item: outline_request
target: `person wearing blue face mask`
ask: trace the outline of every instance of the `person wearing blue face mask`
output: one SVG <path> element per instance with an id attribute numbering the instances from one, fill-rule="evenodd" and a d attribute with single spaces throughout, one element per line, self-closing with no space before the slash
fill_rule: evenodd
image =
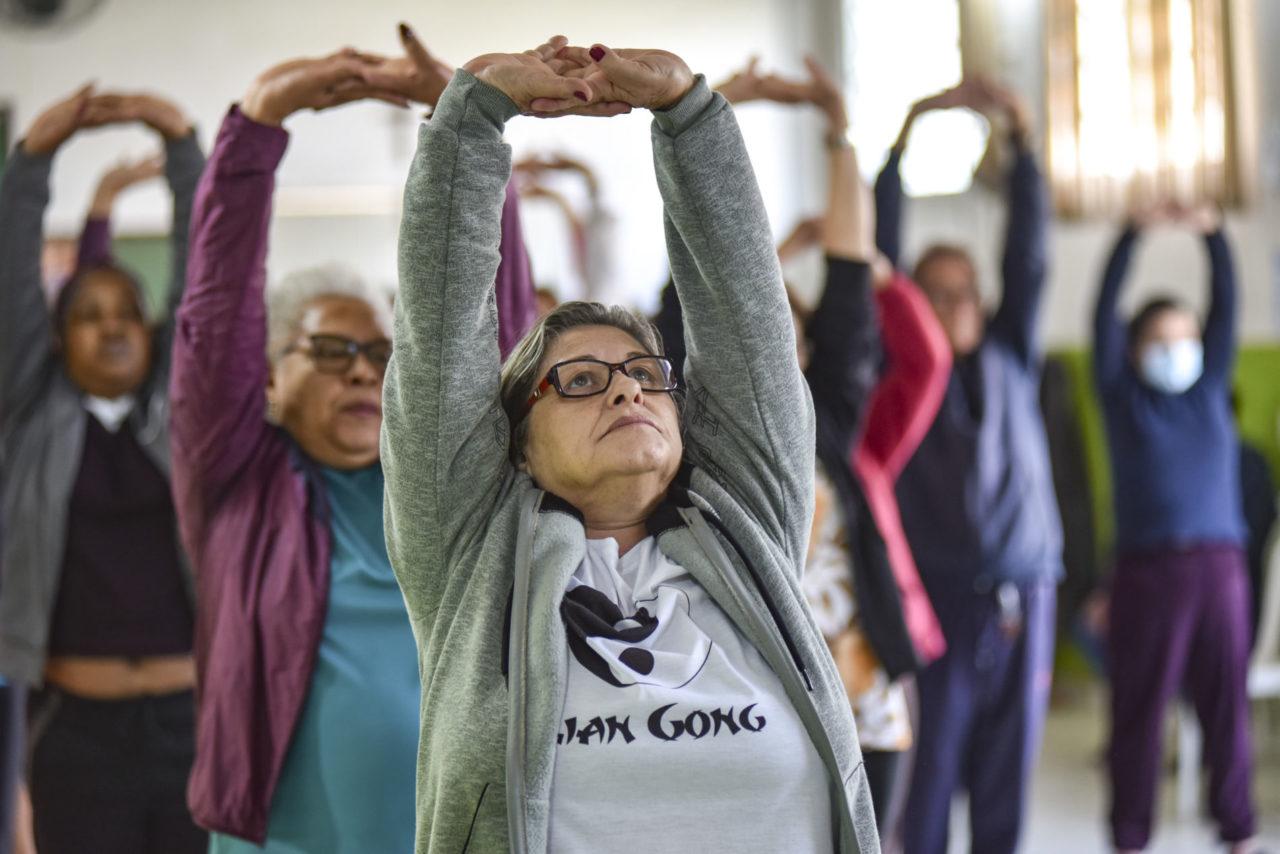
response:
<path id="1" fill-rule="evenodd" d="M 1110 447 L 1116 526 L 1116 554 L 1109 625 L 1112 733 L 1108 759 L 1112 794 L 1110 820 L 1113 843 L 1118 851 L 1141 851 L 1149 842 L 1159 770 L 1164 713 L 1169 702 L 1185 688 L 1204 729 L 1211 812 L 1232 854 L 1252 851 L 1255 820 L 1250 791 L 1252 763 L 1246 682 L 1250 611 L 1244 547 L 1246 533 L 1239 488 L 1238 443 L 1228 392 L 1235 351 L 1236 279 L 1219 212 L 1211 208 L 1187 209 L 1166 205 L 1130 219 L 1106 267 L 1095 315 L 1094 369 Z M 1140 230 L 1160 222 L 1178 224 L 1203 234 L 1210 261 L 1211 306 L 1202 331 L 1195 314 L 1176 298 L 1160 297 L 1145 303 L 1125 328 L 1115 314 L 1118 298 Z"/>

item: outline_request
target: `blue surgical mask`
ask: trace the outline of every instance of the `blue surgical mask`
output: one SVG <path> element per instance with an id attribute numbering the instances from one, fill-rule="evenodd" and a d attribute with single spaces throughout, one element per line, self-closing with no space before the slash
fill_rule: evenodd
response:
<path id="1" fill-rule="evenodd" d="M 1168 342 L 1153 342 L 1144 348 L 1141 355 L 1141 375 L 1145 382 L 1154 389 L 1167 394 L 1176 395 L 1185 392 L 1197 382 L 1203 372 L 1203 347 L 1201 341 L 1193 338 L 1185 338 Z"/>

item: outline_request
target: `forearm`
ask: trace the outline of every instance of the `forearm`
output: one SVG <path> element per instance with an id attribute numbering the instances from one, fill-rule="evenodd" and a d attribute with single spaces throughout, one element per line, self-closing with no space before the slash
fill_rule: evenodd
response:
<path id="1" fill-rule="evenodd" d="M 872 232 L 874 215 L 871 197 L 862 180 L 854 147 L 847 144 L 834 144 L 829 140 L 828 175 L 829 188 L 824 234 L 824 249 L 827 256 L 853 261 L 869 262 L 874 252 Z"/>
<path id="2" fill-rule="evenodd" d="M 108 262 L 111 257 L 112 238 L 109 205 L 105 214 L 99 213 L 96 202 L 84 224 L 79 242 L 77 260 L 77 269 L 83 269 Z"/>
<path id="3" fill-rule="evenodd" d="M 1125 330 L 1116 313 L 1120 293 L 1123 286 L 1139 234 L 1137 227 L 1130 223 L 1120 234 L 1106 265 L 1094 312 L 1094 372 L 1100 386 L 1105 388 L 1113 384 L 1122 373 L 1127 355 L 1128 344 Z"/>
<path id="4" fill-rule="evenodd" d="M 13 410 L 21 390 L 47 357 L 52 343 L 48 314 L 41 285 L 41 258 L 43 243 L 43 216 L 49 201 L 49 181 L 53 155 L 28 155 L 19 144 L 13 151 L 0 182 L 0 415 Z"/>
<path id="5" fill-rule="evenodd" d="M 506 419 L 499 402 L 499 354 L 494 287 L 498 267 L 502 206 L 511 166 L 510 150 L 502 140 L 503 125 L 518 109 L 504 94 L 460 69 L 447 87 L 430 121 L 420 127 L 418 147 L 407 182 L 399 243 L 400 292 L 396 302 L 395 353 L 385 379 L 382 460 L 387 479 L 386 526 L 389 553 L 413 608 L 430 610 L 450 544 L 460 540 L 465 527 L 480 524 L 507 468 Z"/>
<path id="6" fill-rule="evenodd" d="M 199 471 L 202 479 L 213 484 L 230 476 L 251 452 L 253 443 L 246 438 L 264 429 L 263 396 L 268 374 L 265 296 L 267 240 L 276 169 L 288 144 L 287 132 L 250 121 L 233 107 L 224 121 L 205 171 L 199 180 L 191 210 L 191 258 L 186 270 L 188 282 L 177 312 L 173 348 L 170 390 L 175 463 Z"/>
<path id="7" fill-rule="evenodd" d="M 877 178 L 874 188 L 876 224 L 876 246 L 895 268 L 901 265 L 901 225 L 904 200 L 900 171 L 901 149 L 894 149 L 889 152 L 888 158 Z"/>
<path id="8" fill-rule="evenodd" d="M 1049 220 L 1048 198 L 1042 175 L 1032 153 L 1024 149 L 1019 151 L 1009 179 L 1006 234 L 1002 266 L 1003 292 L 1000 305 L 992 324 L 992 333 L 1003 338 L 1028 362 L 1037 358 L 1036 329 L 1047 276 L 1047 251 Z"/>
<path id="9" fill-rule="evenodd" d="M 1211 302 L 1203 333 L 1205 373 L 1225 379 L 1229 378 L 1235 356 L 1236 342 L 1236 278 L 1230 248 L 1222 229 L 1218 229 L 1204 236 L 1210 262 L 1210 280 Z"/>
<path id="10" fill-rule="evenodd" d="M 194 129 L 188 135 L 166 141 L 165 175 L 173 200 L 173 208 L 170 231 L 171 265 L 170 286 L 166 321 L 172 317 L 180 301 L 186 278 L 191 220 L 196 191 L 205 165 L 205 159 Z"/>
<path id="11" fill-rule="evenodd" d="M 697 406 L 709 410 L 693 422 L 719 425 L 719 429 L 694 430 L 694 440 L 724 468 L 769 473 L 765 477 L 742 478 L 731 485 L 748 501 L 784 547 L 802 561 L 804 532 L 795 523 L 797 515 L 807 525 L 812 499 L 813 428 L 811 403 L 795 357 L 795 339 L 789 308 L 763 204 L 738 126 L 726 102 L 699 81 L 673 109 L 656 113 L 652 134 L 656 172 L 665 207 L 669 257 L 684 313 L 689 384 Z"/>

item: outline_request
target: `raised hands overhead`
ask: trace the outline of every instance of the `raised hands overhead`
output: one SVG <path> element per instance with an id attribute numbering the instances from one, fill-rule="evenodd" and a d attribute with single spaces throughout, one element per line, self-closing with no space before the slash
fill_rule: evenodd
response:
<path id="1" fill-rule="evenodd" d="M 589 99 L 593 104 L 601 103 L 653 110 L 665 109 L 680 101 L 693 85 L 695 77 L 681 58 L 667 51 L 654 49 L 613 49 L 597 44 L 589 48 L 562 46 L 555 55 L 562 73 L 570 79 L 581 79 L 590 86 Z M 535 105 L 535 112 L 543 112 L 542 108 L 554 106 L 549 103 Z"/>
<path id="2" fill-rule="evenodd" d="M 93 84 L 86 84 L 70 96 L 56 103 L 40 114 L 29 129 L 22 144 L 28 154 L 51 154 L 79 130 L 115 124 L 141 122 L 168 139 L 178 139 L 190 133 L 191 123 L 179 107 L 164 98 L 152 94 L 96 93 Z"/>
<path id="3" fill-rule="evenodd" d="M 804 60 L 810 77 L 806 80 L 790 79 L 774 73 L 763 74 L 758 71 L 758 57 L 752 57 L 744 68 L 716 87 L 726 99 L 735 104 L 756 100 L 763 100 L 788 104 L 814 104 L 827 116 L 830 132 L 841 133 L 847 128 L 848 122 L 842 89 L 836 80 L 817 60 L 810 56 Z"/>
<path id="4" fill-rule="evenodd" d="M 912 105 L 895 147 L 903 148 L 910 129 L 916 119 L 927 112 L 965 107 L 992 118 L 999 117 L 1004 119 L 1010 132 L 1018 142 L 1026 140 L 1030 129 L 1030 115 L 1025 101 L 1012 89 L 985 75 L 974 75 L 965 78 L 958 84 L 933 95 L 923 98 Z"/>
<path id="5" fill-rule="evenodd" d="M 1150 203 L 1134 205 L 1128 215 L 1128 222 L 1134 227 L 1142 229 L 1164 225 L 1184 228 L 1203 234 L 1210 234 L 1222 228 L 1223 217 L 1221 209 L 1216 204 L 1208 203 L 1186 204 L 1170 199 L 1165 199 Z"/>
<path id="6" fill-rule="evenodd" d="M 88 83 L 71 95 L 49 107 L 38 116 L 26 134 L 22 144 L 23 149 L 29 154 L 40 155 L 52 153 L 80 129 L 87 126 L 83 122 L 93 90 L 93 83 Z"/>
<path id="7" fill-rule="evenodd" d="M 179 139 L 188 135 L 192 128 L 191 123 L 177 104 L 162 97 L 148 93 L 108 93 L 93 94 L 90 98 L 83 117 L 83 127 L 93 127 L 134 122 L 142 123 L 158 133 L 165 139 Z"/>
<path id="8" fill-rule="evenodd" d="M 279 125 L 290 115 L 304 109 L 318 111 L 365 99 L 379 100 L 402 107 L 408 106 L 410 96 L 372 81 L 385 82 L 385 77 L 376 77 L 377 72 L 388 73 L 386 68 L 389 61 L 386 57 L 346 48 L 327 56 L 292 60 L 275 66 L 263 73 L 253 82 L 241 103 L 241 111 L 247 117 L 262 124 Z"/>
<path id="9" fill-rule="evenodd" d="M 104 173 L 100 179 L 88 213 L 91 218 L 105 218 L 110 216 L 116 198 L 125 190 L 135 185 L 163 175 L 165 161 L 163 155 L 158 154 L 134 161 L 122 161 Z"/>

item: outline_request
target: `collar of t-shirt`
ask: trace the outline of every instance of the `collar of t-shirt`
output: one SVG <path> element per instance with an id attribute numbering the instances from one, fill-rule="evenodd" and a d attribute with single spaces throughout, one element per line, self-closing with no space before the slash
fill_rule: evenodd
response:
<path id="1" fill-rule="evenodd" d="M 93 396 L 86 396 L 84 400 L 84 406 L 109 432 L 116 433 L 135 408 L 137 399 L 132 395 L 125 395 L 120 397 L 110 399 Z"/>

